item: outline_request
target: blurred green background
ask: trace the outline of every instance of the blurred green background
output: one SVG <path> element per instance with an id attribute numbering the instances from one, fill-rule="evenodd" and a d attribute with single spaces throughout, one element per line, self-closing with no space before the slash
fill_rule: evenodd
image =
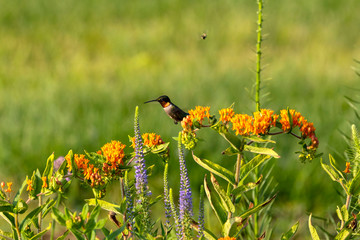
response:
<path id="1" fill-rule="evenodd" d="M 0 0 L 0 165 L 0 181 L 14 181 L 14 188 L 36 168 L 44 169 L 46 158 L 53 152 L 58 156 L 63 156 L 71 149 L 80 153 L 84 150 L 95 151 L 108 141 L 115 139 L 128 143 L 128 135 L 133 135 L 133 117 L 135 106 L 140 105 L 141 132 L 155 132 L 161 135 L 165 141 L 172 141 L 171 152 L 176 153 L 176 145 L 172 137 L 177 135 L 180 125 L 174 125 L 157 104 L 142 105 L 144 101 L 166 94 L 179 106 L 187 110 L 199 105 L 210 106 L 214 115 L 219 109 L 235 103 L 235 110 L 240 113 L 252 113 L 255 109 L 252 89 L 255 77 L 256 1 L 204 1 L 164 0 L 142 1 L 98 1 Z M 320 144 L 320 149 L 326 161 L 330 152 L 340 159 L 347 145 L 338 130 L 350 133 L 349 123 L 355 122 L 354 114 L 345 101 L 344 95 L 354 96 L 358 93 L 352 89 L 360 82 L 351 66 L 357 66 L 353 59 L 360 59 L 360 0 L 319 0 L 289 1 L 266 1 L 264 10 L 263 75 L 262 94 L 269 93 L 262 101 L 262 107 L 277 111 L 289 107 L 294 108 L 315 124 Z M 299 240 L 309 235 L 306 228 L 307 211 L 319 216 L 328 216 L 340 203 L 335 187 L 321 168 L 318 159 L 310 164 L 301 164 L 294 153 L 298 150 L 297 139 L 282 135 L 275 138 L 278 143 L 274 149 L 283 157 L 274 161 L 273 175 L 278 184 L 277 190 L 279 194 L 273 206 L 274 222 L 274 236 L 285 231 L 300 218 Z M 221 156 L 221 152 L 227 144 L 214 133 L 203 129 L 201 136 L 205 139 L 196 150 L 197 155 L 232 166 L 233 162 Z M 196 192 L 202 179 L 199 169 L 188 155 L 189 174 L 193 180 L 193 191 Z M 161 183 L 162 166 L 156 170 L 152 181 Z M 177 174 L 176 156 L 170 170 Z M 174 188 L 178 181 L 176 177 L 169 182 Z M 158 165 L 159 159 L 149 159 L 150 163 Z M 209 36 L 203 41 L 200 35 L 205 32 Z"/>

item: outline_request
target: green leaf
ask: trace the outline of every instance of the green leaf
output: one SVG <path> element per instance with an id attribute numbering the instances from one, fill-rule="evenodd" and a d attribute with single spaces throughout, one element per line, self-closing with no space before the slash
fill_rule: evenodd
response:
<path id="1" fill-rule="evenodd" d="M 45 176 L 49 179 L 50 179 L 53 173 L 54 161 L 54 153 L 53 153 L 48 157 L 45 169 L 42 175 L 44 178 Z"/>
<path id="2" fill-rule="evenodd" d="M 249 140 L 253 142 L 260 143 L 277 143 L 274 140 L 261 138 L 262 137 L 252 136 L 243 136 L 243 138 Z"/>
<path id="3" fill-rule="evenodd" d="M 339 170 L 337 166 L 336 161 L 330 153 L 329 155 L 329 160 L 331 165 L 338 173 L 343 180 L 344 178 L 341 170 Z"/>
<path id="4" fill-rule="evenodd" d="M 223 225 L 223 227 L 222 231 L 224 236 L 228 236 L 231 229 L 234 223 L 241 223 L 245 220 L 251 215 L 259 211 L 272 202 L 276 197 L 276 195 L 274 195 L 274 196 L 261 204 L 258 205 L 240 214 L 239 215 L 239 216 L 228 219 Z"/>
<path id="5" fill-rule="evenodd" d="M 324 164 L 322 159 L 320 159 L 320 162 L 322 167 L 328 174 L 333 181 L 340 182 L 340 178 L 339 176 L 334 169 L 330 166 L 326 164 Z"/>
<path id="6" fill-rule="evenodd" d="M 120 228 L 110 234 L 111 235 L 106 236 L 105 240 L 111 240 L 116 239 L 119 234 L 120 234 L 125 230 L 126 224 L 123 224 Z"/>
<path id="7" fill-rule="evenodd" d="M 334 240 L 344 240 L 348 239 L 348 238 L 351 234 L 354 231 L 351 229 L 349 229 L 345 227 L 335 236 Z"/>
<path id="8" fill-rule="evenodd" d="M 350 195 L 356 196 L 360 194 L 360 171 L 358 171 L 356 175 L 351 181 L 350 183 L 349 190 Z"/>
<path id="9" fill-rule="evenodd" d="M 236 155 L 240 153 L 240 151 L 231 146 L 229 147 L 221 153 L 228 156 L 231 156 Z"/>
<path id="10" fill-rule="evenodd" d="M 226 221 L 227 216 L 225 211 L 223 210 L 219 201 L 216 196 L 212 196 L 211 192 L 208 186 L 206 179 L 206 175 L 205 174 L 204 181 L 204 189 L 210 204 L 222 226 Z"/>
<path id="11" fill-rule="evenodd" d="M 36 234 L 30 238 L 28 239 L 30 240 L 34 240 L 39 239 L 44 235 L 45 235 L 47 231 L 49 231 L 51 227 L 51 222 L 48 227 L 40 232 Z"/>
<path id="12" fill-rule="evenodd" d="M 102 219 L 96 222 L 96 224 L 94 228 L 95 229 L 102 229 L 105 225 L 107 221 L 107 219 L 105 218 L 103 219 Z"/>
<path id="13" fill-rule="evenodd" d="M 84 204 L 83 209 L 82 207 L 81 217 L 82 219 L 86 219 L 87 215 L 89 211 L 89 204 Z"/>
<path id="14" fill-rule="evenodd" d="M 244 145 L 244 151 L 266 155 L 276 158 L 280 158 L 280 157 L 273 149 L 261 147 L 257 147 L 249 145 Z"/>
<path id="15" fill-rule="evenodd" d="M 258 155 L 245 164 L 240 168 L 241 174 L 241 179 L 239 182 L 239 186 L 241 186 L 242 185 L 244 181 L 251 172 L 266 160 L 270 159 L 270 156 L 266 155 Z"/>
<path id="16" fill-rule="evenodd" d="M 96 206 L 97 204 L 103 209 L 108 211 L 112 211 L 118 214 L 122 217 L 123 217 L 123 214 L 119 211 L 120 207 L 120 205 L 113 204 L 106 201 L 93 198 L 91 199 L 84 200 L 91 206 Z"/>
<path id="17" fill-rule="evenodd" d="M 92 211 L 90 215 L 89 219 L 93 219 L 96 220 L 100 212 L 100 205 L 96 205 L 94 209 Z"/>
<path id="18" fill-rule="evenodd" d="M 21 195 L 27 183 L 26 184 L 26 180 L 24 180 L 21 187 L 20 187 L 15 196 L 13 201 L 13 205 L 15 206 L 19 200 L 20 199 L 20 195 Z"/>
<path id="19" fill-rule="evenodd" d="M 218 238 L 209 230 L 205 228 L 204 227 L 203 232 L 205 239 L 210 240 L 217 240 Z M 192 220 L 191 227 L 197 231 L 198 233 L 199 231 L 199 225 L 196 221 Z"/>
<path id="20" fill-rule="evenodd" d="M 311 236 L 313 240 L 320 240 L 320 238 L 315 228 L 312 224 L 311 221 L 312 214 L 310 214 L 308 224 Z"/>
<path id="21" fill-rule="evenodd" d="M 240 186 L 232 190 L 232 194 L 236 197 L 239 195 L 241 195 L 243 193 L 253 189 L 260 184 L 261 180 L 262 180 L 262 176 L 255 182 L 250 182 L 246 184 L 240 184 Z"/>
<path id="22" fill-rule="evenodd" d="M 53 219 L 54 219 L 59 223 L 64 226 L 66 225 L 66 219 L 64 214 L 57 209 L 58 208 L 53 207 L 52 211 L 52 215 L 51 213 Z"/>
<path id="23" fill-rule="evenodd" d="M 11 226 L 15 227 L 15 220 L 13 216 L 7 212 L 1 212 L 0 210 L 0 216 L 2 216 L 9 224 Z"/>
<path id="24" fill-rule="evenodd" d="M 151 149 L 151 151 L 153 154 L 157 154 L 161 153 L 165 151 L 167 151 L 168 147 L 170 143 L 171 142 L 166 142 L 168 143 L 161 144 L 156 146 Z"/>
<path id="25" fill-rule="evenodd" d="M 210 178 L 212 183 L 214 187 L 214 188 L 218 194 L 221 201 L 222 205 L 228 213 L 229 212 L 234 213 L 235 211 L 235 207 L 232 202 L 230 198 L 226 193 L 224 189 L 221 187 L 212 173 L 210 173 Z"/>
<path id="26" fill-rule="evenodd" d="M 229 182 L 229 183 L 234 185 L 235 184 L 235 180 L 234 175 L 232 172 L 225 168 L 217 164 L 205 159 L 201 159 L 195 156 L 193 152 L 192 153 L 193 159 L 201 166 L 207 170 L 220 177 L 224 179 Z"/>
<path id="27" fill-rule="evenodd" d="M 8 201 L 0 200 L 0 212 L 11 212 L 12 214 L 13 210 L 13 205 L 7 202 Z"/>
<path id="28" fill-rule="evenodd" d="M 28 206 L 25 202 L 24 200 L 20 199 L 17 203 L 13 210 L 13 212 L 16 214 L 17 213 L 21 214 L 25 212 L 28 208 Z"/>
<path id="29" fill-rule="evenodd" d="M 299 221 L 297 222 L 292 226 L 290 230 L 283 234 L 282 233 L 281 240 L 288 240 L 290 239 L 294 236 L 297 231 L 299 225 Z"/>

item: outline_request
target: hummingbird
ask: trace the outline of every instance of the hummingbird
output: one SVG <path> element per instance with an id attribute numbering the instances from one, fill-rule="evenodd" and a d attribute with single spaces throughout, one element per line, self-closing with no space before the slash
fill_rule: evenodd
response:
<path id="1" fill-rule="evenodd" d="M 185 112 L 174 104 L 173 104 L 168 96 L 164 95 L 152 100 L 148 101 L 144 103 L 155 102 L 159 102 L 168 116 L 172 119 L 173 119 L 175 124 L 182 121 L 182 119 L 188 115 L 190 115 L 189 114 Z"/>

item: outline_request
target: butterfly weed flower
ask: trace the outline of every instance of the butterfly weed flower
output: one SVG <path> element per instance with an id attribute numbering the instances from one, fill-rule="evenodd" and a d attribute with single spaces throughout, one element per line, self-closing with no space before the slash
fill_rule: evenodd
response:
<path id="1" fill-rule="evenodd" d="M 12 188 L 13 182 L 7 182 L 6 184 L 7 186 L 7 190 L 6 188 L 5 192 L 10 193 L 12 192 Z M 5 184 L 2 184 L 2 188 L 3 186 Z"/>
<path id="2" fill-rule="evenodd" d="M 227 108 L 219 110 L 220 117 L 220 121 L 221 121 L 226 124 L 226 123 L 230 122 L 233 117 L 235 113 L 233 109 L 234 108 Z"/>
<path id="3" fill-rule="evenodd" d="M 346 173 L 350 173 L 351 171 L 350 170 L 351 166 L 350 168 L 350 162 L 346 162 L 346 167 L 344 171 L 342 172 Z"/>

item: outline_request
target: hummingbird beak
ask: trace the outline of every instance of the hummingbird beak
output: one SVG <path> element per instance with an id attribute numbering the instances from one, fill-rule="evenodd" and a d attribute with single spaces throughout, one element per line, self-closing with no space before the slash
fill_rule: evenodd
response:
<path id="1" fill-rule="evenodd" d="M 151 102 L 157 102 L 156 98 L 155 100 L 152 100 L 144 102 L 144 104 Z"/>

